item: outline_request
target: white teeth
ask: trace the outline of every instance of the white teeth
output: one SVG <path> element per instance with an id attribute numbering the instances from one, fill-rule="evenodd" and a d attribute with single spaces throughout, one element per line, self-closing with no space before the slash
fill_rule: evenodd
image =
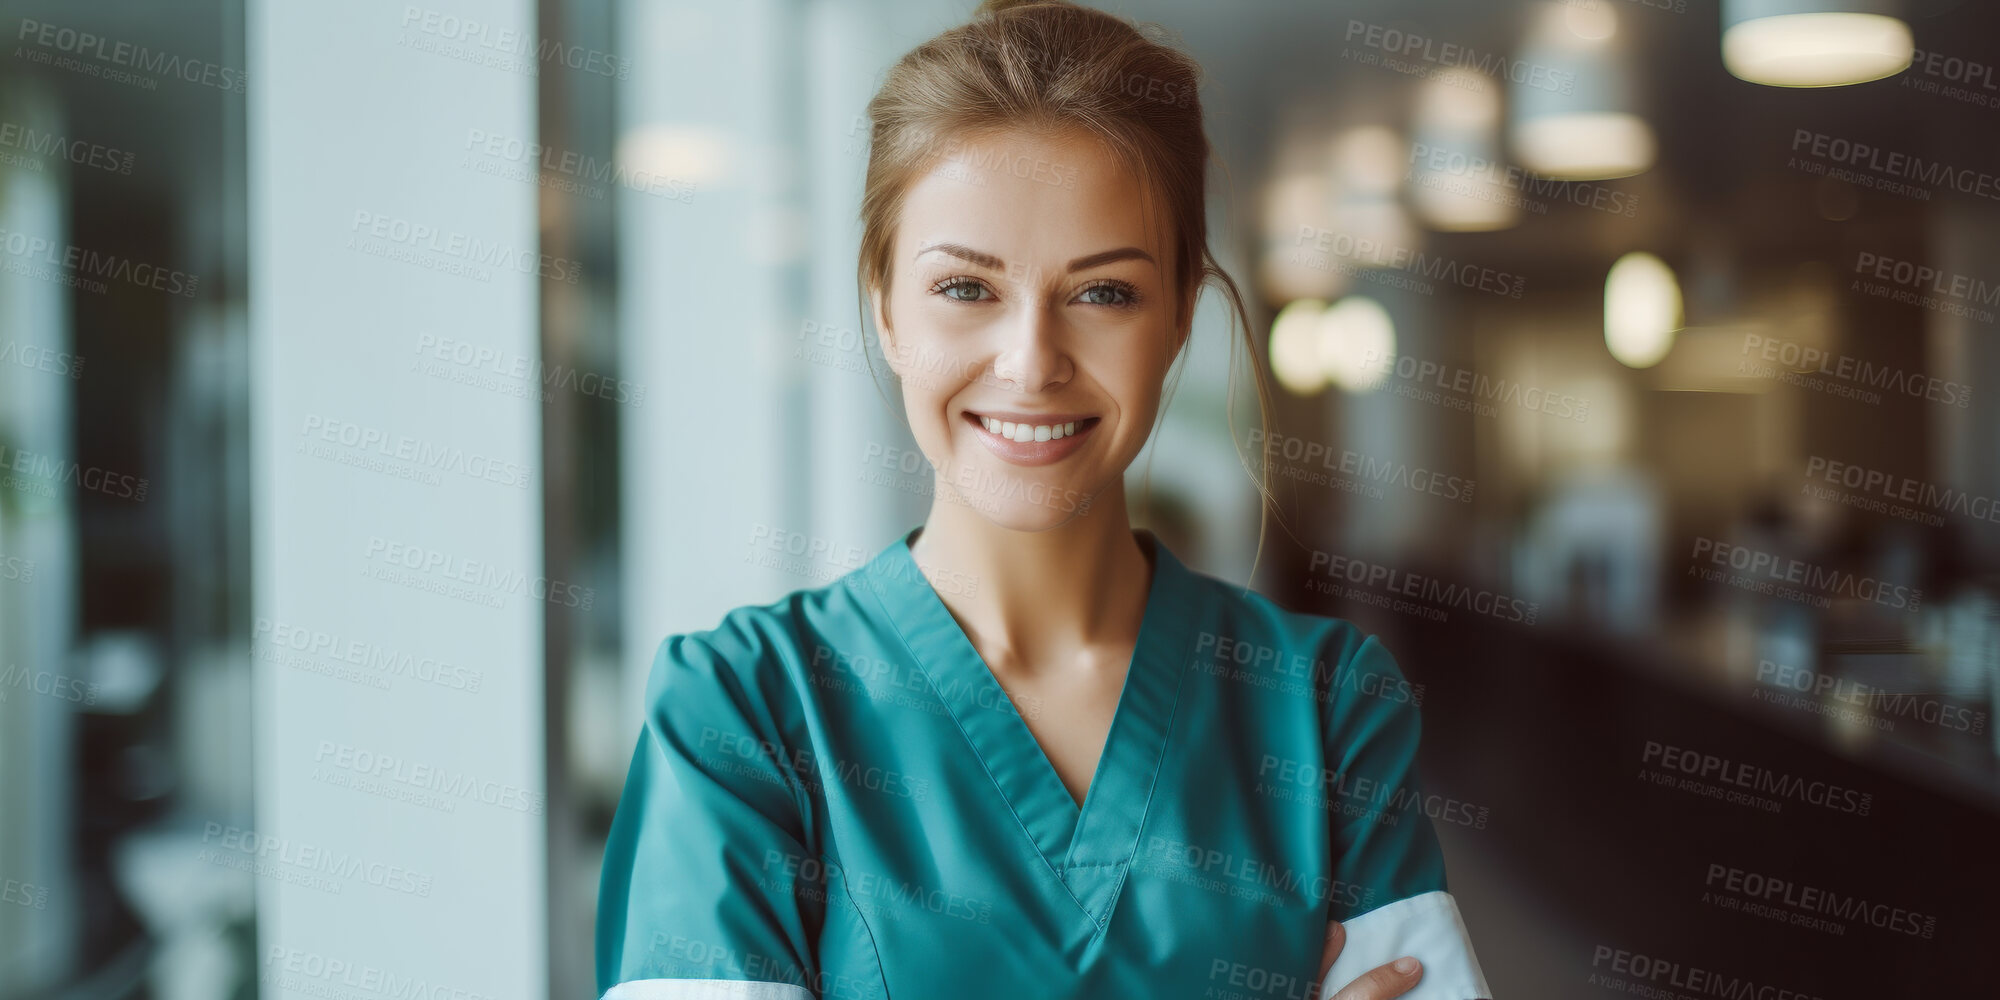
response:
<path id="1" fill-rule="evenodd" d="M 980 415 L 979 422 L 989 433 L 1017 442 L 1044 442 L 1075 435 L 1077 423 L 1073 421 L 1046 425 L 1013 422 Z"/>

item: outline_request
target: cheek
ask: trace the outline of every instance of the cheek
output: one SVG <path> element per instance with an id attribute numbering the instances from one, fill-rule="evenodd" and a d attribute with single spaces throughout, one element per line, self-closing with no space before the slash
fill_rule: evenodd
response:
<path id="1" fill-rule="evenodd" d="M 1142 408 L 1159 397 L 1164 377 L 1173 360 L 1160 342 L 1142 335 L 1127 339 L 1118 349 L 1100 352 L 1093 360 L 1092 367 L 1100 384 L 1115 397 L 1121 406 L 1127 409 Z"/>
<path id="2" fill-rule="evenodd" d="M 952 404 L 956 397 L 955 388 L 944 383 L 940 375 L 927 366 L 918 366 L 903 377 L 902 397 L 908 425 L 913 438 L 926 451 L 952 447 L 955 429 L 951 419 Z"/>

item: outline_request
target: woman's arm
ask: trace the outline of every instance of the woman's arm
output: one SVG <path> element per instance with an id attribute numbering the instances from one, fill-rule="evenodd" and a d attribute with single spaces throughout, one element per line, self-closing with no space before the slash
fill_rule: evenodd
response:
<path id="1" fill-rule="evenodd" d="M 1414 770 L 1422 726 L 1414 697 L 1392 657 L 1376 638 L 1341 628 L 1341 650 L 1328 650 L 1329 662 L 1342 664 L 1329 705 L 1323 764 L 1341 777 L 1328 808 L 1334 813 L 1332 859 L 1336 880 L 1365 889 L 1362 907 L 1334 908 L 1345 942 L 1328 973 L 1331 986 L 1345 985 L 1408 955 L 1417 959 L 1423 971 L 1410 1000 L 1466 1000 L 1491 996 L 1454 899 L 1447 890 L 1442 852 L 1418 787 Z"/>
<path id="2" fill-rule="evenodd" d="M 674 636 L 660 646 L 647 687 L 648 712 L 606 846 L 596 927 L 598 987 L 610 1000 L 707 1000 L 807 1000 L 816 993 L 817 965 L 813 944 L 824 917 L 819 894 L 797 891 L 794 876 L 809 860 L 804 814 L 785 744 L 769 701 L 741 673 L 698 636 Z"/>
<path id="3" fill-rule="evenodd" d="M 1326 989 L 1339 989 L 1329 1000 L 1388 1000 L 1406 993 L 1420 981 L 1422 973 L 1421 964 L 1413 957 L 1404 957 L 1372 969 L 1349 983 L 1329 982 L 1330 971 L 1344 947 L 1346 939 L 1344 928 L 1338 921 L 1329 921 L 1325 944 L 1311 995 L 1316 998 L 1322 996 Z"/>

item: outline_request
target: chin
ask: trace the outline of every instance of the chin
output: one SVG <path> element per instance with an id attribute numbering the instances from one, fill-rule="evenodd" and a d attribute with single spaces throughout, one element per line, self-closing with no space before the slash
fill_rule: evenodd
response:
<path id="1" fill-rule="evenodd" d="M 972 490 L 953 489 L 945 499 L 968 507 L 993 524 L 1013 531 L 1038 532 L 1053 529 L 1088 513 L 1092 504 L 1091 495 L 1072 488 L 1029 480 L 1014 484 L 1017 490 L 1004 496 Z"/>

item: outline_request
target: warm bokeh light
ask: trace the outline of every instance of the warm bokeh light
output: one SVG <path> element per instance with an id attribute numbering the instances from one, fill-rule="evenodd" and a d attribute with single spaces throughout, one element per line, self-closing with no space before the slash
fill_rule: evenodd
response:
<path id="1" fill-rule="evenodd" d="M 1630 368 L 1647 368 L 1658 363 L 1673 346 L 1675 331 L 1682 326 L 1682 296 L 1673 270 L 1657 256 L 1644 252 L 1632 252 L 1621 257 L 1611 268 L 1605 283 L 1605 341 L 1614 358 Z"/>
<path id="2" fill-rule="evenodd" d="M 1434 230 L 1452 232 L 1481 232 L 1506 228 L 1517 222 L 1517 198 L 1503 183 L 1507 166 L 1501 159 L 1499 131 L 1502 109 L 1497 79 L 1464 67 L 1452 67 L 1427 79 L 1420 90 L 1414 115 L 1409 202 L 1423 223 Z"/>
<path id="3" fill-rule="evenodd" d="M 712 128 L 683 125 L 648 125 L 632 128 L 619 137 L 616 149 L 617 162 L 627 173 L 644 173 L 707 187 L 722 181 L 730 169 L 727 139 Z"/>
<path id="4" fill-rule="evenodd" d="M 1611 38 L 1617 31 L 1617 18 L 1608 4 L 1567 4 L 1560 4 L 1563 26 L 1578 38 L 1595 41 Z"/>
<path id="5" fill-rule="evenodd" d="M 1398 188 L 1406 163 L 1407 145 L 1402 135 L 1383 125 L 1367 125 L 1344 130 L 1333 140 L 1332 163 L 1335 184 L 1342 197 L 1391 195 Z"/>
<path id="6" fill-rule="evenodd" d="M 1556 115 L 1526 120 L 1516 125 L 1514 132 L 1515 149 L 1522 163 L 1541 175 L 1564 180 L 1598 180 L 1629 176 L 1649 170 L 1656 157 L 1656 144 L 1650 127 L 1638 115 L 1625 112 L 1600 112 Z"/>
<path id="7" fill-rule="evenodd" d="M 1374 387 L 1386 376 L 1381 360 L 1394 356 L 1396 340 L 1393 321 L 1385 309 L 1372 298 L 1356 295 L 1343 298 L 1318 317 L 1319 365 L 1324 377 L 1347 392 L 1366 392 Z"/>
<path id="8" fill-rule="evenodd" d="M 1454 66 L 1432 75 L 1424 82 L 1419 92 L 1414 118 L 1420 129 L 1441 129 L 1475 131 L 1495 129 L 1499 124 L 1502 110 L 1499 82 L 1485 73 L 1463 66 Z"/>
<path id="9" fill-rule="evenodd" d="M 1549 2 L 1538 7 L 1517 58 L 1532 71 L 1511 77 L 1511 143 L 1516 162 L 1542 176 L 1562 180 L 1601 180 L 1640 174 L 1654 164 L 1657 146 L 1650 125 L 1638 113 L 1630 43 L 1619 31 L 1618 17 L 1609 4 L 1585 6 Z"/>
<path id="10" fill-rule="evenodd" d="M 1306 298 L 1293 301 L 1280 310 L 1273 322 L 1269 345 L 1273 373 L 1284 388 L 1298 395 L 1313 395 L 1326 385 L 1326 372 L 1322 365 L 1318 324 L 1327 305 L 1322 300 Z"/>
<path id="11" fill-rule="evenodd" d="M 1894 75 L 1910 67 L 1915 45 L 1909 28 L 1901 19 L 1881 14 L 1846 12 L 1810 12 L 1761 17 L 1735 23 L 1725 30 L 1722 42 L 1724 64 L 1734 76 L 1750 82 L 1779 87 L 1825 87 L 1858 84 Z"/>

